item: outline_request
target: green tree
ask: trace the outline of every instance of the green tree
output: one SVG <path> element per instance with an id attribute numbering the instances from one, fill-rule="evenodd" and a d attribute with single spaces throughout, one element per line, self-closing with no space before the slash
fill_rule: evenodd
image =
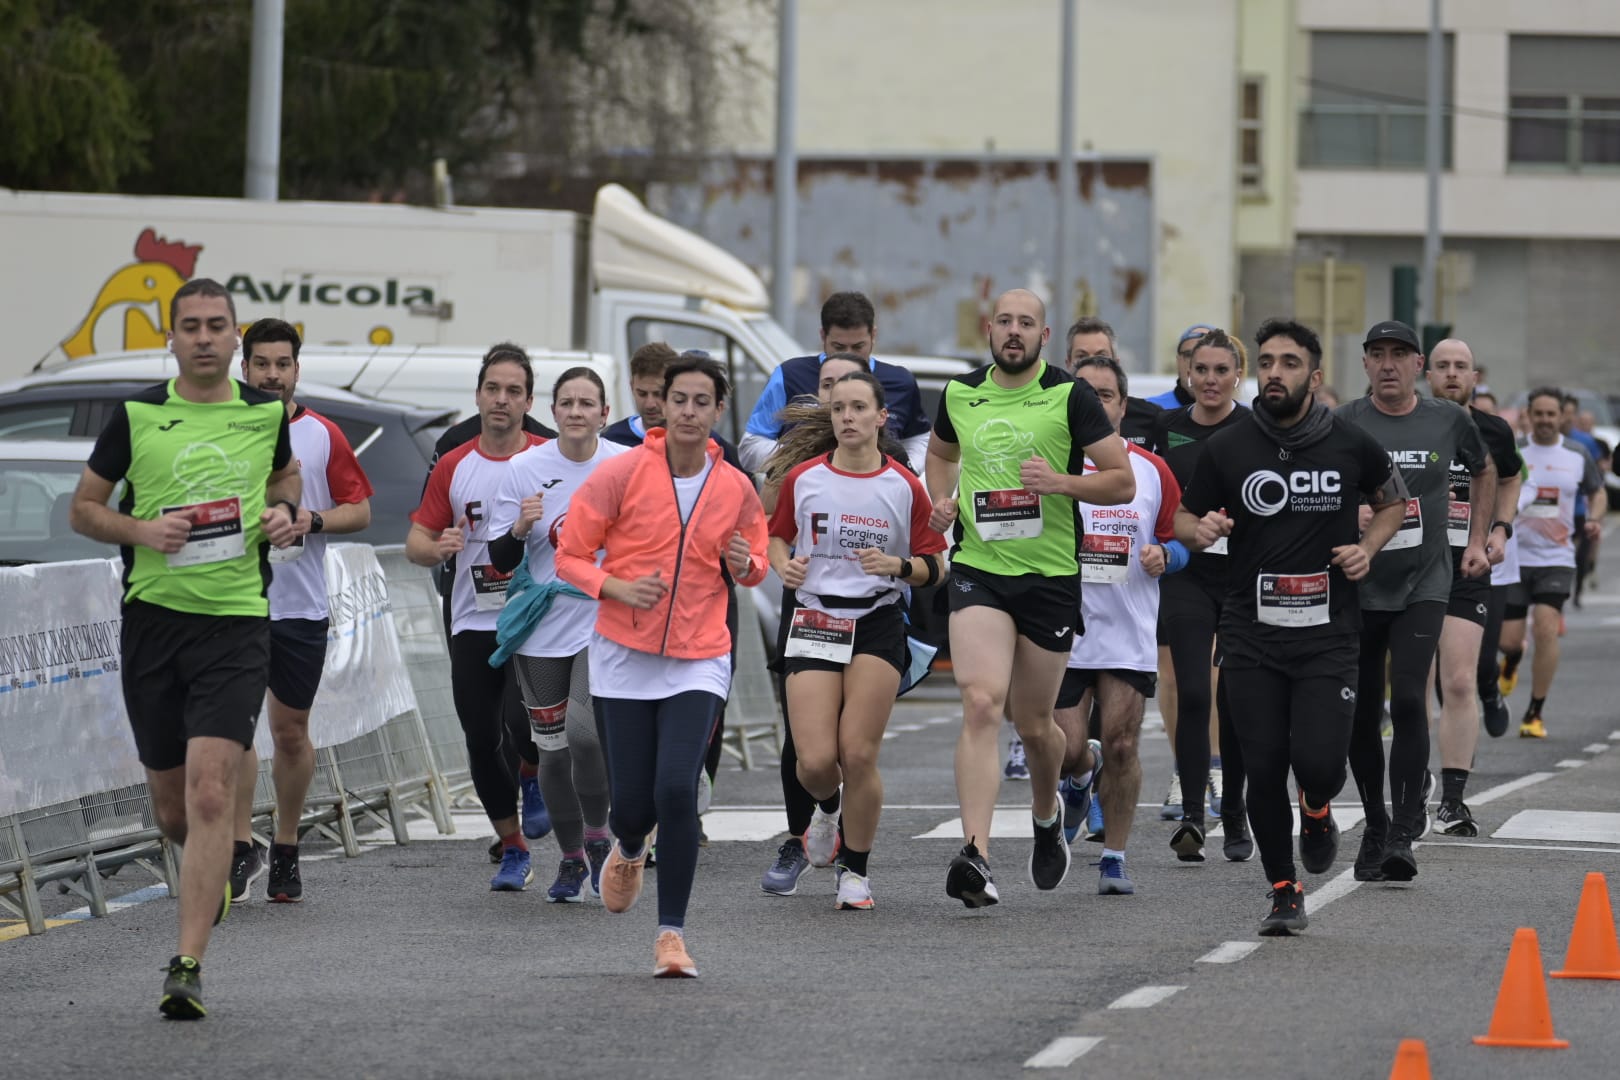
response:
<path id="1" fill-rule="evenodd" d="M 30 0 L 0 0 L 0 159 L 0 185 L 41 189 L 113 190 L 122 177 L 147 165 L 142 149 L 150 135 L 141 118 L 135 91 L 120 65 L 120 58 L 86 19 L 57 11 L 59 5 Z"/>
<path id="2" fill-rule="evenodd" d="M 205 195 L 238 195 L 242 188 L 253 0 L 0 0 L 0 182 L 52 188 Z M 513 89 L 542 53 L 580 56 L 604 33 L 636 33 L 623 0 L 286 0 L 281 155 L 283 197 L 352 197 L 396 188 L 443 156 L 456 168 L 481 160 L 508 134 L 513 122 Z M 13 122 L 16 101 L 29 103 L 25 124 Z"/>

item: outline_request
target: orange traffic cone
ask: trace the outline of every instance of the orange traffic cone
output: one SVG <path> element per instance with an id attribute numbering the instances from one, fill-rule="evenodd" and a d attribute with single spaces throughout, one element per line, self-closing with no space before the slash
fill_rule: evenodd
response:
<path id="1" fill-rule="evenodd" d="M 1388 1080 L 1431 1080 L 1431 1073 L 1425 1042 L 1417 1039 L 1405 1039 L 1398 1046 L 1394 1064 Z"/>
<path id="2" fill-rule="evenodd" d="M 1598 872 L 1589 872 L 1586 877 L 1564 963 L 1564 970 L 1552 972 L 1552 977 L 1569 978 L 1620 980 L 1620 947 L 1604 875 Z"/>
<path id="3" fill-rule="evenodd" d="M 1537 935 L 1534 929 L 1520 927 L 1515 933 L 1488 1034 L 1474 1037 L 1473 1041 L 1478 1045 L 1529 1048 L 1567 1048 L 1569 1043 L 1554 1036 Z"/>

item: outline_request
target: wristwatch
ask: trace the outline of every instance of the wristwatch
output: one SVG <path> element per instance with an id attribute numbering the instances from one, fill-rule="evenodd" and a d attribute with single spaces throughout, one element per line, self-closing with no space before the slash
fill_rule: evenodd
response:
<path id="1" fill-rule="evenodd" d="M 309 532 L 313 534 L 321 533 L 324 529 L 324 520 L 321 514 L 315 511 L 310 511 L 311 522 Z"/>
<path id="2" fill-rule="evenodd" d="M 1514 530 L 1511 522 L 1503 520 L 1497 520 L 1492 522 L 1489 531 L 1493 531 L 1499 527 L 1503 529 L 1505 538 L 1511 540 Z"/>

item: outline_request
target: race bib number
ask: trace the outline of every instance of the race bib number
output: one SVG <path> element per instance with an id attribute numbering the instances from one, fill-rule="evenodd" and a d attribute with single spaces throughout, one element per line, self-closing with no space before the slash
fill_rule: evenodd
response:
<path id="1" fill-rule="evenodd" d="M 1128 574 L 1131 546 L 1130 537 L 1087 533 L 1082 538 L 1080 557 L 1082 583 L 1116 584 L 1125 582 Z"/>
<path id="2" fill-rule="evenodd" d="M 531 731 L 534 743 L 542 751 L 559 751 L 567 748 L 566 727 L 566 718 L 568 702 L 565 698 L 563 702 L 550 706 L 529 709 Z"/>
<path id="3" fill-rule="evenodd" d="M 1447 538 L 1450 545 L 1454 547 L 1466 547 L 1470 539 L 1471 503 L 1454 501 L 1448 504 Z"/>
<path id="4" fill-rule="evenodd" d="M 1258 621 L 1266 625 L 1295 628 L 1327 625 L 1330 620 L 1330 593 L 1328 572 L 1295 575 L 1263 573 L 1258 576 L 1256 586 L 1256 604 Z"/>
<path id="5" fill-rule="evenodd" d="M 820 660 L 847 665 L 852 659 L 856 620 L 847 618 L 837 618 L 812 609 L 800 608 L 793 615 L 784 656 Z"/>
<path id="6" fill-rule="evenodd" d="M 284 548 L 277 548 L 273 546 L 269 547 L 268 561 L 273 565 L 279 565 L 288 563 L 298 560 L 304 552 L 304 536 L 298 536 L 291 544 Z"/>
<path id="7" fill-rule="evenodd" d="M 1204 549 L 1204 553 L 1223 556 L 1228 555 L 1229 549 L 1229 536 L 1222 536 L 1208 547 Z"/>
<path id="8" fill-rule="evenodd" d="M 1040 495 L 1019 489 L 975 492 L 973 496 L 974 522 L 980 537 L 987 541 L 1001 541 L 1033 538 L 1041 535 L 1043 527 Z"/>
<path id="9" fill-rule="evenodd" d="M 1535 518 L 1557 518 L 1560 492 L 1559 488 L 1555 486 L 1545 487 L 1538 486 L 1535 490 L 1535 495 L 1531 503 L 1521 511 L 1523 516 Z"/>
<path id="10" fill-rule="evenodd" d="M 1418 498 L 1408 498 L 1405 504 L 1405 514 L 1402 524 L 1395 534 L 1385 545 L 1383 550 L 1391 551 L 1415 548 L 1421 545 L 1423 537 L 1423 528 L 1421 502 Z"/>
<path id="11" fill-rule="evenodd" d="M 243 556 L 245 549 L 240 497 L 232 497 L 202 503 L 162 508 L 160 513 L 190 512 L 192 525 L 188 540 L 181 550 L 166 556 L 168 566 L 177 568 L 221 562 Z"/>
<path id="12" fill-rule="evenodd" d="M 475 610 L 480 612 L 499 611 L 504 605 L 507 591 L 512 575 L 503 574 L 490 564 L 470 566 L 470 571 L 474 592 Z"/>

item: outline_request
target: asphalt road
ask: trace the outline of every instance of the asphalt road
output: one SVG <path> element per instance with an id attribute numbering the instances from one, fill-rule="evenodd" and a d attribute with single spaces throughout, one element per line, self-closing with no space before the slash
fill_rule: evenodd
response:
<path id="1" fill-rule="evenodd" d="M 943 895 L 945 866 L 957 847 L 951 762 L 956 714 L 947 693 L 897 707 L 883 759 L 888 802 L 872 864 L 876 911 L 834 911 L 830 870 L 811 871 L 795 898 L 766 897 L 757 886 L 782 829 L 775 767 L 722 773 L 688 922 L 688 942 L 703 976 L 693 983 L 650 979 L 657 871 L 632 912 L 610 916 L 598 904 L 548 905 L 543 894 L 558 855 L 552 839 L 537 846 L 537 883 L 521 895 L 488 892 L 487 830 L 469 813 L 461 835 L 398 846 L 376 839 L 359 859 L 307 845 L 305 904 L 239 906 L 216 934 L 204 965 L 208 1020 L 190 1025 L 161 1021 L 155 1005 L 174 933 L 175 905 L 163 897 L 0 943 L 0 1039 L 6 1076 L 323 1076 L 974 1077 L 988 1076 L 1386 1078 L 1401 1038 L 1425 1039 L 1435 1078 L 1612 1077 L 1620 1074 L 1620 982 L 1546 981 L 1554 1026 L 1569 1050 L 1487 1050 L 1470 1041 L 1487 1030 L 1515 928 L 1536 929 L 1546 971 L 1561 967 L 1585 873 L 1604 870 L 1620 903 L 1620 719 L 1611 667 L 1620 626 L 1620 558 L 1603 568 L 1613 582 L 1571 615 L 1545 741 L 1483 738 L 1470 789 L 1481 837 L 1423 842 L 1413 885 L 1354 884 L 1348 872 L 1360 829 L 1347 830 L 1339 867 L 1307 885 L 1311 927 L 1300 939 L 1258 939 L 1267 885 L 1258 863 L 1210 863 L 1178 864 L 1155 809 L 1169 772 L 1170 750 L 1158 723 L 1144 737 L 1145 786 L 1129 858 L 1137 896 L 1095 895 L 1097 846 L 1078 842 L 1072 874 L 1058 891 L 1038 894 L 1026 877 L 1028 784 L 1003 785 L 1008 835 L 992 843 L 1001 905 L 973 913 Z M 48 912 L 62 917 L 79 901 L 52 895 Z M 150 884 L 125 869 L 112 891 Z M 1516 714 L 1528 699 L 1528 671 L 1513 702 Z"/>

